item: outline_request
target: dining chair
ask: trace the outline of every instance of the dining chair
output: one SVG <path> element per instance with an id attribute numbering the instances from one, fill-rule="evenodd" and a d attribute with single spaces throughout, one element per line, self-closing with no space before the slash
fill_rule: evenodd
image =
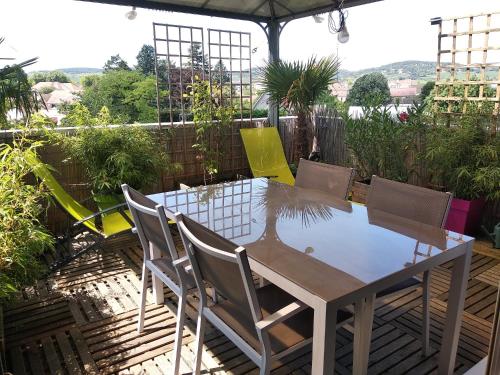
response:
<path id="1" fill-rule="evenodd" d="M 295 186 L 305 188 L 319 190 L 331 194 L 335 197 L 341 199 L 346 200 L 349 194 L 354 176 L 354 169 L 330 164 L 322 163 L 306 160 L 301 158 L 299 162 L 295 183 Z"/>
<path id="2" fill-rule="evenodd" d="M 240 129 L 240 132 L 250 167 L 255 178 L 260 177 L 266 177 L 279 182 L 293 186 L 294 184 L 294 178 L 291 172 L 284 153 L 282 142 L 276 127 L 267 127 L 263 128 L 246 128 Z"/>
<path id="3" fill-rule="evenodd" d="M 169 227 L 168 220 L 166 216 L 164 206 L 159 205 L 124 183 L 122 189 L 134 221 L 138 236 L 143 249 L 142 282 L 139 305 L 138 332 L 143 332 L 144 328 L 145 309 L 148 277 L 150 272 L 152 273 L 153 283 L 157 293 L 161 293 L 162 289 L 160 282 L 164 284 L 177 295 L 178 301 L 175 338 L 173 355 L 174 361 L 174 370 L 173 374 L 177 375 L 179 371 L 181 349 L 185 315 L 186 300 L 188 291 L 196 286 L 192 277 L 186 270 L 190 260 L 185 256 L 180 258 L 174 243 Z"/>
<path id="4" fill-rule="evenodd" d="M 255 287 L 247 256 L 246 250 L 178 213 L 176 219 L 181 237 L 192 266 L 194 278 L 199 289 L 200 297 L 196 339 L 194 373 L 200 374 L 202 350 L 206 320 L 216 327 L 254 362 L 260 369 L 260 375 L 269 374 L 273 362 L 312 342 L 313 324 L 313 310 L 309 308 L 283 290 L 272 284 L 259 288 Z M 205 283 L 211 284 L 222 297 L 213 305 L 208 305 L 204 287 Z M 342 325 L 352 316 L 344 310 L 338 314 L 337 322 Z"/>
<path id="5" fill-rule="evenodd" d="M 385 179 L 377 176 L 372 176 L 367 198 L 367 209 L 378 210 L 400 217 L 433 226 L 443 228 L 446 222 L 452 198 L 452 193 L 441 192 L 417 186 Z M 425 271 L 422 279 L 413 277 L 378 293 L 376 298 L 386 298 L 393 294 L 409 291 L 422 287 L 423 311 L 422 343 L 424 356 L 429 355 L 430 303 L 430 271 Z"/>

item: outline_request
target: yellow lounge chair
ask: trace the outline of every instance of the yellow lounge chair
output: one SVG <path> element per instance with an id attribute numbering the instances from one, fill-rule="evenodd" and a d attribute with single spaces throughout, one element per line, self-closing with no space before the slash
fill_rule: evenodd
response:
<path id="1" fill-rule="evenodd" d="M 295 182 L 295 180 L 290 170 L 284 153 L 282 144 L 276 127 L 268 127 L 266 128 L 254 128 L 240 129 L 240 131 L 250 166 L 254 177 L 265 177 L 270 178 L 275 181 L 293 186 Z"/>
<path id="2" fill-rule="evenodd" d="M 94 243 L 82 249 L 75 253 L 68 256 L 63 259 L 59 259 L 51 266 L 51 270 L 57 269 L 101 244 L 105 240 L 128 231 L 132 229 L 134 225 L 131 219 L 130 213 L 126 208 L 126 203 L 119 204 L 98 212 L 94 212 L 88 209 L 69 195 L 54 177 L 47 166 L 40 161 L 33 153 L 27 158 L 33 169 L 34 175 L 44 183 L 59 206 L 70 216 L 76 221 L 68 230 L 66 235 L 63 240 L 69 242 L 72 237 L 85 230 L 89 230 L 94 236 Z"/>

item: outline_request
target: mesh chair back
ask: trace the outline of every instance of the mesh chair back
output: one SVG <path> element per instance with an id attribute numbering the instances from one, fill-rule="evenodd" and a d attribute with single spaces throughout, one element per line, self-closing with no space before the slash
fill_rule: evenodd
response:
<path id="1" fill-rule="evenodd" d="M 347 199 L 351 186 L 354 173 L 354 169 L 328 164 L 315 162 L 303 159 L 300 159 L 296 177 L 295 186 L 318 190 L 331 194 L 336 198 Z"/>
<path id="2" fill-rule="evenodd" d="M 164 229 L 169 231 L 168 226 L 162 227 L 159 215 L 156 209 L 157 204 L 139 192 L 126 185 L 122 185 L 123 192 L 128 205 L 133 217 L 141 243 L 145 251 L 149 256 L 149 243 L 153 244 L 157 249 L 161 250 L 163 255 L 173 260 L 178 258 L 177 253 L 170 232 L 165 233 Z"/>
<path id="3" fill-rule="evenodd" d="M 268 127 L 264 128 L 251 128 L 239 129 L 252 173 L 254 177 L 272 177 L 272 180 L 293 186 L 294 184 L 294 178 L 291 172 L 283 150 L 282 142 L 276 127 Z"/>
<path id="4" fill-rule="evenodd" d="M 224 297 L 232 303 L 241 314 L 252 321 L 254 320 L 254 314 L 257 314 L 257 319 L 261 319 L 260 309 L 250 305 L 250 300 L 247 294 L 246 287 L 256 300 L 253 282 L 245 283 L 247 277 L 251 278 L 247 259 L 245 255 L 246 267 L 241 268 L 235 251 L 238 246 L 206 228 L 184 216 L 177 214 L 179 229 L 194 270 L 195 279 L 200 290 L 204 293 L 203 285 L 208 282 Z M 242 269 L 247 269 L 250 275 L 245 275 Z"/>
<path id="5" fill-rule="evenodd" d="M 374 176 L 373 175 L 367 199 L 367 208 L 376 209 L 419 222 L 438 227 L 444 227 L 447 217 L 452 196 L 452 194 L 437 191 L 421 187 L 389 180 Z"/>

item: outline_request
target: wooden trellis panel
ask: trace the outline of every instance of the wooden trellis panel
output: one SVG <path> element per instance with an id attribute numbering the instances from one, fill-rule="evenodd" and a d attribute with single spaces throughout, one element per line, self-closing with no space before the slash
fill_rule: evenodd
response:
<path id="1" fill-rule="evenodd" d="M 433 19 L 430 23 L 438 25 L 438 46 L 436 72 L 435 109 L 441 113 L 458 114 L 465 112 L 468 104 L 472 102 L 481 103 L 488 102 L 493 103 L 495 116 L 499 114 L 500 104 L 500 11 L 443 19 Z"/>

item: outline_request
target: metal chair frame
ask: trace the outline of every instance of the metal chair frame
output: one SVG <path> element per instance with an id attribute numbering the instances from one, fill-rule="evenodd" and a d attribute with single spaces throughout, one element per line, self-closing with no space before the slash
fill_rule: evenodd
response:
<path id="1" fill-rule="evenodd" d="M 194 278 L 198 287 L 200 295 L 199 312 L 197 325 L 194 374 L 200 374 L 202 350 L 204 338 L 205 320 L 207 320 L 223 333 L 259 367 L 261 375 L 269 374 L 273 362 L 311 343 L 313 338 L 307 339 L 287 349 L 273 355 L 271 349 L 271 345 L 268 332 L 273 327 L 307 308 L 305 304 L 299 301 L 293 302 L 268 316 L 263 318 L 256 292 L 246 252 L 243 247 L 235 247 L 234 253 L 232 253 L 214 248 L 202 242 L 191 233 L 184 223 L 182 214 L 178 213 L 175 216 L 181 237 L 193 269 Z M 262 350 L 260 354 L 207 306 L 208 299 L 204 287 L 204 282 L 193 249 L 193 244 L 198 249 L 213 257 L 237 264 L 239 268 L 245 289 L 246 295 Z"/>
<path id="2" fill-rule="evenodd" d="M 168 286 L 171 291 L 177 295 L 178 301 L 175 338 L 173 355 L 174 363 L 174 370 L 173 374 L 177 375 L 179 372 L 183 330 L 184 328 L 186 302 L 188 290 L 189 266 L 189 261 L 187 256 L 179 258 L 170 230 L 164 206 L 159 204 L 155 205 L 155 209 L 148 208 L 134 201 L 130 194 L 131 187 L 123 183 L 122 189 L 136 226 L 136 231 L 143 249 L 143 258 L 141 288 L 139 307 L 139 313 L 137 331 L 143 333 L 147 288 L 147 284 L 149 272 L 151 272 L 153 277 L 153 289 L 159 294 L 163 289 L 158 283 L 158 281 Z M 143 228 L 140 217 L 141 214 L 148 215 L 157 219 L 161 228 L 166 243 L 178 283 L 177 283 L 161 268 L 162 257 L 157 257 L 158 252 L 154 245 L 148 240 Z M 157 303 L 162 302 L 162 297 L 157 296 Z"/>
<path id="3" fill-rule="evenodd" d="M 430 352 L 430 283 L 431 275 L 430 271 L 424 271 L 422 279 L 413 278 L 416 283 L 408 287 L 399 289 L 387 294 L 382 291 L 381 293 L 382 297 L 377 297 L 381 299 L 386 298 L 389 296 L 411 291 L 422 287 L 422 298 L 423 302 L 422 313 L 422 356 L 428 356 Z M 386 180 L 374 175 L 372 178 L 367 199 L 367 208 L 370 204 L 370 196 L 373 196 L 374 192 L 374 187 L 377 183 L 377 181 L 385 181 L 392 184 L 403 184 L 398 182 Z M 448 197 L 447 203 L 440 222 L 440 227 L 444 228 L 451 204 L 451 202 L 453 195 L 450 193 L 443 193 L 435 191 L 436 194 L 446 194 Z M 411 185 L 413 189 L 417 190 L 420 189 L 428 189 Z"/>

